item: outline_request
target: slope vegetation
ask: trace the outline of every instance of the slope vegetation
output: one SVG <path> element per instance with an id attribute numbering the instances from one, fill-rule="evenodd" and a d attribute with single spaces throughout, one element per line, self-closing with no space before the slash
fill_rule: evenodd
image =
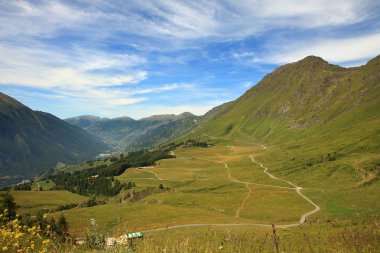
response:
<path id="1" fill-rule="evenodd" d="M 192 137 L 204 138 L 210 136 L 232 140 L 237 139 L 262 142 L 271 147 L 268 153 L 267 162 L 276 163 L 277 169 L 290 175 L 296 176 L 306 172 L 315 173 L 323 171 L 324 176 L 318 178 L 323 181 L 337 173 L 344 171 L 351 174 L 356 174 L 361 180 L 358 186 L 371 184 L 377 181 L 380 167 L 380 57 L 376 57 L 363 66 L 354 68 L 344 68 L 330 64 L 318 57 L 310 56 L 298 62 L 281 66 L 267 76 L 260 82 L 235 101 L 226 105 L 207 122 L 185 138 Z"/>
<path id="2" fill-rule="evenodd" d="M 0 176 L 11 176 L 22 175 L 23 177 L 32 175 L 40 172 L 45 169 L 53 167 L 58 162 L 72 163 L 93 157 L 106 147 L 100 140 L 81 129 L 71 125 L 50 114 L 32 110 L 7 95 L 0 93 Z"/>

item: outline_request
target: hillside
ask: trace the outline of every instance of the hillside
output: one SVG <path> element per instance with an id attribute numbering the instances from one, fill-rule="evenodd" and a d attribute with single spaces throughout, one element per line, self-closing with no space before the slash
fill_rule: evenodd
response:
<path id="1" fill-rule="evenodd" d="M 365 120 L 368 121 L 379 118 L 380 111 L 374 109 L 379 107 L 380 100 L 378 99 L 380 74 L 380 56 L 374 59 L 364 66 L 353 68 L 344 68 L 330 64 L 318 57 L 310 56 L 298 62 L 282 66 L 266 76 L 264 79 L 227 107 L 217 113 L 210 122 L 202 128 L 209 130 L 216 127 L 212 132 L 219 135 L 231 135 L 240 133 L 263 139 L 273 139 L 279 129 L 288 129 L 287 132 L 293 132 L 297 133 L 317 127 L 323 126 L 342 119 L 348 113 L 353 113 L 359 115 L 365 112 Z M 225 129 L 232 124 L 231 130 L 227 133 Z M 355 119 L 353 123 L 358 123 Z"/>
<path id="2" fill-rule="evenodd" d="M 354 142 L 356 147 L 362 142 L 368 142 L 369 147 L 379 148 L 380 127 L 380 57 L 375 58 L 363 66 L 354 68 L 345 68 L 330 64 L 318 57 L 310 56 L 298 62 L 279 67 L 239 98 L 226 106 L 213 116 L 210 121 L 197 130 L 196 136 L 200 136 L 205 133 L 210 135 L 221 136 L 227 138 L 242 137 L 269 142 L 282 143 L 299 141 L 304 142 L 314 140 L 312 142 L 331 141 L 348 145 Z"/>
<path id="3" fill-rule="evenodd" d="M 73 163 L 92 158 L 104 149 L 105 145 L 101 141 L 77 127 L 71 125 L 50 114 L 32 110 L 14 99 L 0 92 L 0 176 L 16 177 L 18 176 L 26 177 L 55 166 L 57 162 Z"/>
<path id="4" fill-rule="evenodd" d="M 198 117 L 190 113 L 184 113 L 179 115 L 156 115 L 138 120 L 127 117 L 122 117 L 111 119 L 92 116 L 80 116 L 67 119 L 65 120 L 69 123 L 82 128 L 90 133 L 99 137 L 113 149 L 121 151 L 154 146 L 181 136 L 187 133 L 198 126 L 200 117 Z"/>

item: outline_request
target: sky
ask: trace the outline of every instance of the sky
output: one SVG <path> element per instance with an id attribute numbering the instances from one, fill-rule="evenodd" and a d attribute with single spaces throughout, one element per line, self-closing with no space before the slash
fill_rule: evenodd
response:
<path id="1" fill-rule="evenodd" d="M 178 114 L 188 111 L 200 116 L 217 105 L 236 99 L 278 66 L 299 60 L 309 55 L 319 56 L 331 63 L 347 67 L 362 65 L 372 58 L 380 54 L 380 1 L 362 0 L 315 0 L 311 1 L 295 0 L 214 0 L 185 1 L 157 0 L 151 1 L 125 0 L 22 1 L 0 1 L 0 91 L 15 98 L 32 109 L 51 113 L 63 119 L 80 115 L 93 115 L 110 118 L 128 116 L 137 119 L 158 114 Z"/>

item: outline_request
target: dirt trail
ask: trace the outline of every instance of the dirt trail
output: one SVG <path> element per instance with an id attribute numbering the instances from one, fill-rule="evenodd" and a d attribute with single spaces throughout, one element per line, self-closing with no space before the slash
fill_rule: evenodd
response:
<path id="1" fill-rule="evenodd" d="M 240 211 L 244 208 L 246 203 L 250 196 L 252 192 L 251 188 L 250 188 L 248 183 L 244 184 L 246 185 L 246 187 L 248 190 L 249 191 L 247 195 L 244 199 L 241 206 L 236 210 L 236 212 L 235 217 L 238 218 L 240 217 Z"/>
<path id="2" fill-rule="evenodd" d="M 196 159 L 223 164 L 227 170 L 228 180 L 233 182 L 245 184 L 245 185 L 248 190 L 248 194 L 244 199 L 241 206 L 236 210 L 235 218 L 239 218 L 241 210 L 244 208 L 247 201 L 251 195 L 252 191 L 249 185 L 260 185 L 264 186 L 281 188 L 292 189 L 305 200 L 314 206 L 314 209 L 302 215 L 298 223 L 276 225 L 277 228 L 288 228 L 298 226 L 304 223 L 307 217 L 319 211 L 321 208 L 301 192 L 303 188 L 289 181 L 275 176 L 269 172 L 267 167 L 266 167 L 261 163 L 256 161 L 253 155 L 250 155 L 252 162 L 257 164 L 264 169 L 263 172 L 268 175 L 272 179 L 285 182 L 293 187 L 288 187 L 269 185 L 252 183 L 239 180 L 232 177 L 230 169 L 226 163 L 209 159 L 195 158 Z M 142 231 L 143 232 L 151 232 L 160 231 L 178 228 L 198 227 L 211 226 L 221 226 L 225 227 L 230 226 L 246 226 L 267 227 L 271 227 L 271 224 L 249 223 L 208 223 L 202 223 L 200 224 L 186 224 L 170 226 Z M 247 143 L 257 145 L 263 148 L 263 149 L 267 149 L 267 147 L 263 145 L 247 141 L 233 140 L 234 141 Z M 204 134 L 206 136 L 212 139 L 218 139 L 218 138 Z M 159 178 L 157 174 L 157 178 Z"/>
<path id="3" fill-rule="evenodd" d="M 157 179 L 158 180 L 162 181 L 163 179 L 159 177 L 157 173 L 155 172 L 149 171 L 145 169 L 142 168 L 137 170 L 141 170 L 151 174 L 155 175 Z M 148 167 L 151 168 L 155 168 L 153 167 Z"/>
<path id="4" fill-rule="evenodd" d="M 311 200 L 301 193 L 301 191 L 303 188 L 298 186 L 287 180 L 279 178 L 268 172 L 268 168 L 266 167 L 261 163 L 256 161 L 252 155 L 250 157 L 252 161 L 253 162 L 259 165 L 260 165 L 260 167 L 264 169 L 264 173 L 265 173 L 270 177 L 276 180 L 279 180 L 285 182 L 294 187 L 293 189 L 296 190 L 297 194 L 299 195 L 308 202 L 314 206 L 314 210 L 313 210 L 302 215 L 300 219 L 299 223 L 302 224 L 304 223 L 307 217 L 319 211 L 320 209 L 320 207 Z"/>

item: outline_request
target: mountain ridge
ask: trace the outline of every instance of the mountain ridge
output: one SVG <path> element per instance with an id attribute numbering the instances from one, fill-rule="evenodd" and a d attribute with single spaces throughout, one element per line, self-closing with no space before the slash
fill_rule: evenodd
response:
<path id="1" fill-rule="evenodd" d="M 106 148 L 103 143 L 93 136 L 79 128 L 71 125 L 65 122 L 51 114 L 33 110 L 14 99 L 0 92 L 0 138 L 1 142 L 0 149 L 0 175 L 12 176 L 17 175 L 31 176 L 45 170 L 53 167 L 58 162 L 72 163 L 92 158 Z"/>
<path id="2" fill-rule="evenodd" d="M 142 148 L 146 148 L 160 144 L 174 139 L 192 130 L 198 126 L 200 117 L 194 115 L 188 112 L 185 112 L 178 115 L 171 114 L 155 115 L 137 120 L 131 118 L 126 116 L 111 119 L 85 115 L 64 119 L 69 123 L 82 128 L 88 132 L 101 138 L 108 144 L 110 148 L 116 151 L 125 151 Z"/>

